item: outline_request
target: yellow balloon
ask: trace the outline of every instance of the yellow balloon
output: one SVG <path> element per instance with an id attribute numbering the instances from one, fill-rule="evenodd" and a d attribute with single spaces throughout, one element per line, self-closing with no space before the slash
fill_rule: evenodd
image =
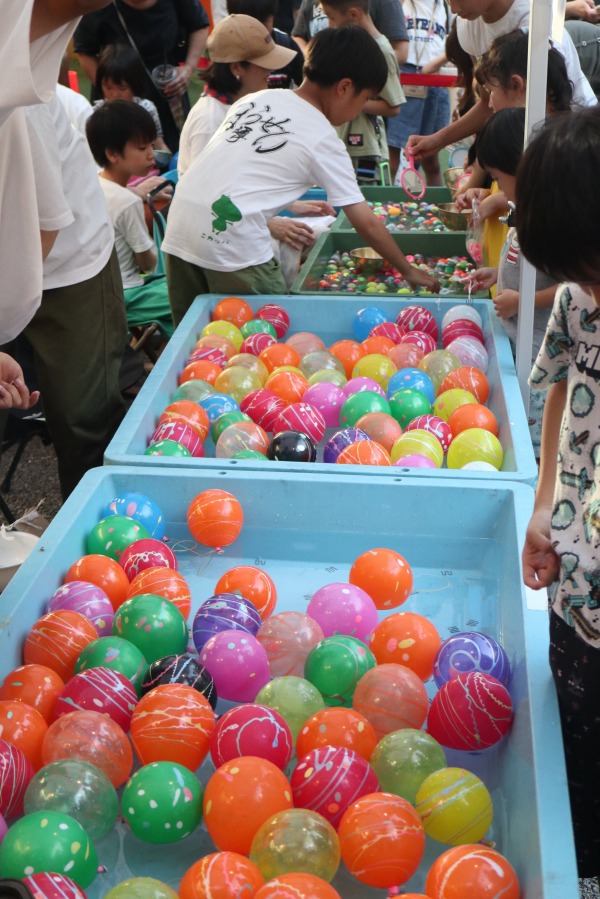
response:
<path id="1" fill-rule="evenodd" d="M 454 846 L 479 842 L 486 834 L 491 824 L 493 816 L 493 806 L 491 796 L 485 785 L 477 776 L 463 768 L 449 767 L 434 772 L 425 779 L 417 791 L 416 808 L 428 836 L 443 843 Z"/>
<path id="2" fill-rule="evenodd" d="M 223 368 L 227 369 L 233 367 L 243 367 L 255 373 L 260 379 L 263 386 L 269 375 L 269 371 L 262 361 L 257 357 L 249 353 L 241 353 L 235 355 L 228 360 Z"/>
<path id="3" fill-rule="evenodd" d="M 433 413 L 440 418 L 447 422 L 454 411 L 461 406 L 471 403 L 477 403 L 476 397 L 470 392 L 461 388 L 452 388 L 441 393 L 436 399 L 433 405 Z"/>
<path id="4" fill-rule="evenodd" d="M 231 342 L 235 347 L 238 352 L 244 340 L 241 330 L 231 323 L 224 320 L 218 320 L 209 323 L 204 327 L 201 333 L 202 337 L 210 335 L 217 335 L 225 338 Z"/>
<path id="5" fill-rule="evenodd" d="M 423 455 L 430 459 L 438 468 L 442 468 L 444 457 L 444 452 L 441 444 L 435 435 L 425 429 L 415 429 L 404 432 L 395 442 L 392 447 L 391 456 L 392 463 L 404 456 L 415 454 Z"/>
<path id="6" fill-rule="evenodd" d="M 449 469 L 459 469 L 471 462 L 486 462 L 494 466 L 495 470 L 501 470 L 503 462 L 503 448 L 497 437 L 487 430 L 480 428 L 471 428 L 459 433 L 451 442 L 447 457 L 447 464 Z"/>
<path id="7" fill-rule="evenodd" d="M 263 383 L 258 375 L 247 368 L 239 366 L 224 369 L 217 377 L 214 385 L 217 392 L 227 394 L 233 398 L 238 404 L 251 392 L 263 387 Z"/>
<path id="8" fill-rule="evenodd" d="M 352 372 L 352 377 L 368 377 L 375 381 L 385 389 L 391 376 L 398 370 L 390 358 L 381 354 L 373 353 L 365 356 L 358 360 L 355 365 Z"/>

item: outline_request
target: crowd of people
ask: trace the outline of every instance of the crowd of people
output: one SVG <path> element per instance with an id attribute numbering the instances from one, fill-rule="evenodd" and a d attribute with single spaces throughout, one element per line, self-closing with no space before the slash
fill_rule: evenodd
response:
<path id="1" fill-rule="evenodd" d="M 471 276 L 474 289 L 493 289 L 493 307 L 515 345 L 520 304 L 519 275 L 522 253 L 537 269 L 529 424 L 541 474 L 523 555 L 524 581 L 534 589 L 549 587 L 551 602 L 551 663 L 561 709 L 579 874 L 594 879 L 600 872 L 600 707 L 595 672 L 600 665 L 600 550 L 598 410 L 600 406 L 600 255 L 595 228 L 596 166 L 600 153 L 600 110 L 597 105 L 600 35 L 598 8 L 588 0 L 570 0 L 563 39 L 548 46 L 547 115 L 523 154 L 530 0 L 351 0 L 302 0 L 301 5 L 270 0 L 230 0 L 213 4 L 214 28 L 197 0 L 0 0 L 3 24 L 0 53 L 12 75 L 0 83 L 0 235 L 1 299 L 0 409 L 27 408 L 41 399 L 58 458 L 61 489 L 66 498 L 87 469 L 97 466 L 125 411 L 120 375 L 132 324 L 155 321 L 167 340 L 198 293 L 286 293 L 277 246 L 301 251 L 312 243 L 318 222 L 341 208 L 362 239 L 396 267 L 413 287 L 438 288 L 434 278 L 411 265 L 364 199 L 359 182 L 377 183 L 389 164 L 392 178 L 411 155 L 431 186 L 441 183 L 440 150 L 458 142 L 468 147 L 468 177 L 457 193 L 458 208 L 475 209 L 484 229 L 485 264 Z M 447 63 L 456 64 L 464 91 L 453 114 L 446 88 L 401 84 L 400 73 L 433 74 Z M 91 103 L 57 82 L 69 42 L 92 86 Z M 144 200 L 158 190 L 171 205 L 161 249 L 153 242 Z M 36 389 L 31 392 L 11 351 L 26 346 L 34 362 Z M 191 109 L 187 90 L 204 54 L 209 60 L 200 97 Z M 327 202 L 305 203 L 299 198 L 315 184 L 326 191 Z M 162 173 L 176 166 L 179 179 L 174 193 Z"/>

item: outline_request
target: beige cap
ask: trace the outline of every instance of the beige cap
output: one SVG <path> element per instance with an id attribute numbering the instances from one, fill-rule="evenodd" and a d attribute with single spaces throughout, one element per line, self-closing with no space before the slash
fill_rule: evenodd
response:
<path id="1" fill-rule="evenodd" d="M 262 68 L 273 70 L 282 68 L 289 64 L 297 54 L 294 50 L 277 45 L 268 31 L 257 19 L 243 14 L 235 14 L 227 17 L 219 22 L 208 37 L 207 44 L 208 55 L 213 62 L 227 63 L 240 62 L 250 62 Z"/>

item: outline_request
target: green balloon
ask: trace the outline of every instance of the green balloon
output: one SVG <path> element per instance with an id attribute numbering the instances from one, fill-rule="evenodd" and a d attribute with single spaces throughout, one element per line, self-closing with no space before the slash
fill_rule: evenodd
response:
<path id="1" fill-rule="evenodd" d="M 174 440 L 164 439 L 150 445 L 145 451 L 144 455 L 153 456 L 180 457 L 191 457 L 191 453 L 187 447 Z"/>
<path id="2" fill-rule="evenodd" d="M 432 412 L 432 407 L 426 395 L 422 392 L 413 388 L 404 388 L 395 392 L 389 401 L 390 413 L 403 429 L 415 418 Z"/>
<path id="3" fill-rule="evenodd" d="M 317 688 L 306 679 L 290 675 L 273 679 L 261 689 L 254 700 L 256 704 L 263 705 L 280 713 L 290 728 L 294 742 L 307 719 L 325 707 L 325 703 Z"/>
<path id="4" fill-rule="evenodd" d="M 379 394 L 373 391 L 360 391 L 349 396 L 343 404 L 340 410 L 340 425 L 344 427 L 353 427 L 360 418 L 369 413 L 382 412 L 390 415 L 390 406 L 387 400 Z"/>
<path id="5" fill-rule="evenodd" d="M 240 329 L 242 335 L 245 339 L 253 334 L 260 333 L 266 333 L 271 335 L 275 339 L 277 339 L 277 334 L 273 325 L 268 321 L 261 319 L 252 319 L 242 325 Z"/>
<path id="6" fill-rule="evenodd" d="M 164 883 L 153 878 L 135 877 L 122 882 L 112 889 L 105 895 L 104 899 L 178 899 L 177 893 Z"/>
<path id="7" fill-rule="evenodd" d="M 138 595 L 124 602 L 118 609 L 113 621 L 113 634 L 129 641 L 141 651 L 149 665 L 165 656 L 183 654 L 188 644 L 189 636 L 186 620 L 175 604 L 161 596 L 147 593 Z"/>
<path id="8" fill-rule="evenodd" d="M 238 410 L 233 410 L 223 414 L 214 421 L 211 427 L 211 436 L 215 444 L 225 429 L 235 423 L 242 421 L 251 421 L 250 416 Z"/>
<path id="9" fill-rule="evenodd" d="M 260 827 L 252 841 L 249 857 L 257 866 L 266 882 L 285 873 L 302 872 L 310 874 L 330 882 L 338 870 L 340 858 L 340 844 L 335 830 L 329 822 L 316 812 L 300 808 L 291 808 L 275 814 Z"/>
<path id="10" fill-rule="evenodd" d="M 86 541 L 86 553 L 91 554 L 98 554 L 107 556 L 118 562 L 123 551 L 134 541 L 150 538 L 150 534 L 144 526 L 134 519 L 127 516 L 113 515 L 99 521 L 88 534 Z"/>
<path id="11" fill-rule="evenodd" d="M 423 781 L 431 774 L 447 766 L 445 754 L 439 743 L 427 733 L 421 730 L 406 728 L 389 733 L 379 741 L 371 757 L 370 762 L 384 792 L 392 793 L 405 799 L 413 805 L 416 805 L 416 794 Z"/>
<path id="12" fill-rule="evenodd" d="M 160 844 L 177 842 L 192 833 L 200 823 L 202 816 L 203 789 L 195 774 L 181 765 L 170 762 L 156 762 L 141 767 L 127 782 L 122 794 L 122 813 L 135 836 L 146 842 Z"/>
<path id="13" fill-rule="evenodd" d="M 325 350 L 318 350 L 307 354 L 300 359 L 299 367 L 303 374 L 307 378 L 316 373 L 324 370 L 337 371 L 338 373 L 345 374 L 344 368 L 341 362 L 332 354 Z"/>
<path id="14" fill-rule="evenodd" d="M 341 388 L 348 382 L 344 372 L 334 370 L 324 369 L 316 372 L 307 379 L 310 386 L 318 383 L 325 382 L 333 383 Z"/>
<path id="15" fill-rule="evenodd" d="M 68 876 L 84 890 L 91 885 L 97 875 L 98 865 L 96 850 L 87 833 L 73 817 L 55 811 L 45 810 L 26 815 L 12 825 L 0 845 L 0 877 L 21 879 L 33 873 L 58 872 Z"/>
<path id="16" fill-rule="evenodd" d="M 266 455 L 254 450 L 245 449 L 247 450 L 242 450 L 234 454 L 231 458 L 234 459 L 249 459 L 263 461 L 268 461 Z"/>
<path id="17" fill-rule="evenodd" d="M 207 382 L 200 379 L 185 382 L 178 387 L 172 397 L 172 402 L 185 399 L 190 400 L 199 404 L 201 400 L 214 393 L 216 389 Z"/>
<path id="18" fill-rule="evenodd" d="M 365 644 L 353 637 L 344 635 L 335 635 L 323 639 L 312 648 L 306 659 L 304 671 L 306 678 L 319 690 L 327 706 L 339 706 L 350 707 L 356 686 L 361 677 L 377 664 L 375 657 Z"/>
<path id="19" fill-rule="evenodd" d="M 107 636 L 93 641 L 85 647 L 76 661 L 74 673 L 97 667 L 105 667 L 119 672 L 130 680 L 140 697 L 142 692 L 141 686 L 149 666 L 142 651 L 130 641 L 117 636 Z"/>
<path id="20" fill-rule="evenodd" d="M 51 763 L 38 771 L 29 783 L 24 797 L 24 809 L 26 814 L 48 809 L 72 816 L 82 826 L 93 841 L 99 840 L 106 836 L 115 825 L 119 812 L 119 805 L 116 791 L 108 777 L 99 768 L 83 760 L 65 758 Z"/>

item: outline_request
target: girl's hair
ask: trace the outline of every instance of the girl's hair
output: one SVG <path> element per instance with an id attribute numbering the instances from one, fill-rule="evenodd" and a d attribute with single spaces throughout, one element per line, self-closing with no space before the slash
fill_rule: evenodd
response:
<path id="1" fill-rule="evenodd" d="M 487 53 L 482 57 L 475 70 L 475 77 L 482 86 L 496 83 L 506 90 L 511 87 L 511 76 L 518 75 L 526 82 L 528 62 L 528 33 L 518 29 L 496 38 Z M 548 53 L 547 88 L 547 100 L 550 111 L 554 114 L 570 110 L 573 98 L 573 86 L 568 77 L 564 56 L 556 49 L 550 46 Z"/>
<path id="2" fill-rule="evenodd" d="M 138 141 L 148 144 L 156 140 L 156 126 L 150 113 L 140 105 L 132 101 L 118 100 L 110 100 L 95 108 L 86 123 L 86 135 L 94 159 L 99 166 L 104 168 L 110 164 L 106 154 L 106 150 L 123 155 L 127 142 Z"/>
<path id="3" fill-rule="evenodd" d="M 525 126 L 525 107 L 511 107 L 500 110 L 487 120 L 477 137 L 477 158 L 481 166 L 488 171 L 494 169 L 509 175 L 516 175 L 519 163 L 523 153 Z"/>
<path id="4" fill-rule="evenodd" d="M 600 206 L 600 180 L 597 175 L 600 152 L 600 106 L 595 106 L 551 118 L 527 147 L 519 167 L 516 186 L 516 225 L 522 251 L 535 268 L 545 272 L 556 281 L 570 281 L 582 284 L 600 284 L 600 246 L 597 229 L 597 211 Z"/>
<path id="5" fill-rule="evenodd" d="M 230 63 L 216 62 L 212 62 L 202 75 L 203 79 L 209 88 L 230 98 L 234 98 L 240 90 L 240 83 L 232 72 Z M 238 62 L 240 66 L 246 68 L 250 64 L 247 62 Z"/>
<path id="6" fill-rule="evenodd" d="M 102 97 L 102 83 L 110 78 L 115 84 L 126 84 L 132 89 L 134 96 L 144 97 L 146 93 L 146 73 L 143 62 L 138 54 L 132 47 L 122 44 L 107 45 L 100 54 L 96 76 L 95 86 L 98 93 Z"/>
<path id="7" fill-rule="evenodd" d="M 476 99 L 473 88 L 473 72 L 474 68 L 473 61 L 470 55 L 464 51 L 458 39 L 455 19 L 446 37 L 445 48 L 446 56 L 449 62 L 456 66 L 461 82 L 463 92 L 456 109 L 461 117 L 475 105 Z"/>

